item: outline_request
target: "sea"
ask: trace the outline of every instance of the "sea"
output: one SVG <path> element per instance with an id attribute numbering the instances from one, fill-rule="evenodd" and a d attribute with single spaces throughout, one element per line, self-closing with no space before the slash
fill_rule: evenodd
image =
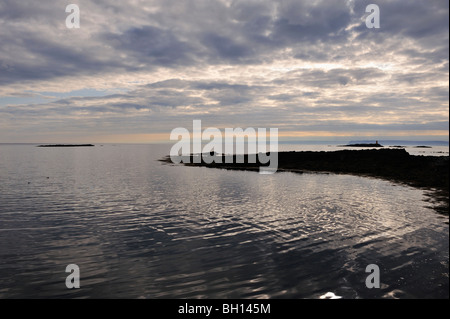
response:
<path id="1" fill-rule="evenodd" d="M 0 299 L 56 298 L 193 299 L 206 298 L 223 299 L 318 299 L 330 294 L 344 299 L 401 298 L 449 298 L 449 219 L 435 208 L 440 204 L 433 196 L 432 190 L 416 188 L 381 179 L 341 174 L 279 172 L 271 175 L 169 164 L 158 161 L 170 152 L 170 145 L 156 144 L 97 144 L 93 147 L 63 148 L 40 148 L 33 144 L 0 144 Z M 334 151 L 344 148 L 333 145 L 280 144 L 279 150 L 295 150 Z M 417 147 L 405 147 L 413 155 L 448 156 L 448 146 Z M 79 288 L 70 286 L 75 275 L 79 275 Z M 68 265 L 76 265 L 78 272 L 72 272 Z"/>

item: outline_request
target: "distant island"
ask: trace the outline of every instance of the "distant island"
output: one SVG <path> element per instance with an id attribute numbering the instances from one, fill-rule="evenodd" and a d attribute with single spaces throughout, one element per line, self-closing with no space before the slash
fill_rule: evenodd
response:
<path id="1" fill-rule="evenodd" d="M 53 144 L 51 145 L 39 145 L 36 147 L 92 147 L 96 145 L 91 144 Z"/>
<path id="2" fill-rule="evenodd" d="M 376 141 L 383 145 L 387 145 L 391 146 L 395 145 L 410 146 L 424 145 L 429 146 L 449 146 L 449 142 L 447 141 L 426 141 L 404 140 L 391 140 L 385 139 L 387 140 L 380 140 Z M 349 142 L 347 143 L 349 144 L 366 144 L 373 143 L 373 140 L 353 140 Z"/>
<path id="3" fill-rule="evenodd" d="M 342 145 L 338 145 L 338 147 L 375 147 L 379 148 L 384 147 L 384 146 L 378 143 L 378 142 L 376 143 L 368 143 L 352 144 Z"/>

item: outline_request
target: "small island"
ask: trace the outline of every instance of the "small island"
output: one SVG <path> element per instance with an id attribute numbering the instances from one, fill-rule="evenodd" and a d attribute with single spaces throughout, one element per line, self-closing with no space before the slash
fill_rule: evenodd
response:
<path id="1" fill-rule="evenodd" d="M 36 147 L 92 147 L 96 145 L 91 144 L 52 144 L 50 145 L 39 145 Z"/>
<path id="2" fill-rule="evenodd" d="M 368 148 L 372 147 L 379 148 L 385 147 L 377 142 L 375 143 L 364 143 L 352 144 L 342 145 L 338 145 L 338 147 L 363 147 Z"/>

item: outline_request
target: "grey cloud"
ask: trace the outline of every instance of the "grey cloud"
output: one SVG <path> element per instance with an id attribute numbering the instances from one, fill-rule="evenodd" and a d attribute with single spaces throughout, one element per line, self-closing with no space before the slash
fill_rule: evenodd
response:
<path id="1" fill-rule="evenodd" d="M 115 77 L 139 75 L 154 82 L 141 85 L 125 83 L 127 93 L 96 97 L 73 97 L 42 104 L 0 107 L 0 114 L 14 123 L 41 123 L 60 122 L 83 127 L 83 123 L 102 123 L 104 128 L 123 123 L 131 130 L 143 131 L 151 118 L 152 129 L 162 131 L 172 124 L 176 127 L 198 117 L 218 127 L 232 123 L 243 126 L 279 127 L 306 130 L 377 130 L 428 129 L 445 130 L 449 123 L 441 120 L 448 108 L 448 49 L 448 2 L 421 0 L 408 2 L 384 0 L 378 3 L 381 10 L 381 29 L 367 29 L 364 22 L 365 7 L 373 1 L 360 0 L 350 1 L 247 0 L 230 2 L 202 0 L 139 2 L 135 5 L 130 2 L 110 1 L 82 2 L 82 28 L 74 32 L 64 29 L 64 4 L 56 6 L 53 1 L 24 1 L 1 0 L 0 5 L 0 87 L 11 87 L 11 95 L 18 94 L 14 87 L 43 86 L 61 82 L 81 76 L 89 77 L 94 86 Z M 380 85 L 386 88 L 386 92 L 371 92 Z M 395 124 L 370 124 L 377 121 L 391 122 Z M 329 63 L 326 70 L 315 63 Z M 249 64 L 256 74 L 249 74 Z"/>
<path id="2" fill-rule="evenodd" d="M 122 110 L 127 109 L 133 109 L 137 110 L 146 109 L 150 108 L 149 105 L 144 105 L 137 103 L 113 103 L 109 105 L 111 106 L 109 107 L 117 108 Z M 111 109 L 107 107 L 89 107 L 88 111 L 89 110 L 91 112 L 96 112 L 100 111 L 101 112 L 110 111 Z"/>
<path id="3" fill-rule="evenodd" d="M 360 42 L 375 36 L 381 46 L 390 37 L 399 35 L 416 39 L 434 44 L 448 36 L 448 3 L 441 1 L 418 1 L 414 2 L 386 1 L 380 4 L 382 12 L 382 26 L 380 30 L 367 29 L 361 18 L 365 13 L 365 7 L 370 1 L 356 0 L 353 9 L 343 1 L 333 0 L 311 2 L 290 0 L 286 1 L 235 1 L 227 8 L 222 2 L 192 1 L 180 4 L 171 1 L 158 3 L 154 6 L 157 12 L 148 14 L 148 20 L 156 25 L 137 25 L 133 23 L 133 14 L 129 18 L 128 25 L 122 21 L 123 26 L 117 30 L 92 31 L 88 46 L 81 42 L 71 43 L 82 48 L 75 50 L 68 39 L 62 38 L 68 33 L 55 33 L 59 38 L 49 39 L 44 33 L 12 27 L 9 34 L 0 35 L 1 42 L 13 45 L 19 50 L 39 56 L 36 60 L 15 61 L 10 52 L 0 52 L 1 84 L 27 80 L 35 81 L 79 74 L 108 73 L 127 71 L 151 70 L 158 67 L 172 68 L 221 64 L 261 63 L 277 59 L 279 50 L 293 48 L 292 56 L 307 61 L 321 61 L 338 60 L 344 57 L 341 44 L 348 42 L 352 32 L 356 32 Z M 48 3 L 5 1 L 0 8 L 1 15 L 7 24 L 14 20 L 25 21 L 35 13 L 39 20 L 34 29 L 38 31 L 45 17 L 63 10 L 59 7 Z M 114 22 L 122 12 L 142 14 L 139 6 L 101 1 L 92 7 L 97 10 L 104 9 Z M 447 44 L 422 57 L 443 61 L 449 56 L 446 52 Z M 349 31 L 345 29 L 357 20 L 359 26 Z M 337 81 L 344 85 L 349 82 L 343 77 Z M 413 48 L 407 54 L 418 57 Z M 188 10 L 184 13 L 178 6 Z M 79 32 L 91 32 L 84 29 Z M 6 55 L 9 59 L 1 59 Z"/>
<path id="4" fill-rule="evenodd" d="M 391 0 L 391 1 L 386 0 L 378 4 L 380 9 L 380 29 L 367 29 L 363 23 L 356 29 L 360 32 L 359 39 L 374 37 L 381 39 L 380 35 L 387 36 L 400 36 L 420 40 L 424 43 L 438 43 L 440 37 L 442 42 L 442 36 L 448 38 L 448 13 L 449 5 L 448 1 L 432 0 L 400 1 Z M 369 0 L 360 0 L 355 2 L 355 11 L 360 12 L 365 12 L 365 7 L 373 2 Z"/>
<path id="5" fill-rule="evenodd" d="M 107 60 L 103 59 L 101 51 L 96 54 L 89 49 L 87 50 L 78 49 L 73 46 L 64 43 L 60 43 L 54 39 L 48 39 L 44 37 L 36 37 L 28 33 L 24 34 L 17 33 L 12 36 L 4 36 L 0 35 L 0 40 L 9 44 L 2 48 L 13 48 L 8 52 L 4 52 L 0 47 L 0 84 L 9 84 L 17 82 L 46 80 L 60 77 L 75 76 L 88 73 L 109 72 L 119 70 L 122 66 L 115 61 Z M 23 59 L 19 58 L 23 55 Z"/>
<path id="6" fill-rule="evenodd" d="M 239 62 L 241 58 L 246 58 L 253 54 L 251 47 L 242 43 L 239 43 L 229 37 L 226 37 L 215 34 L 206 34 L 201 42 L 203 46 L 207 47 L 210 51 L 209 56 L 209 60 L 215 60 L 214 57 L 218 57 L 220 61 L 221 60 Z"/>
<path id="7" fill-rule="evenodd" d="M 15 61 L 10 52 L 4 52 L 9 58 L 4 64 L 14 62 L 11 68 L 3 67 L 0 83 L 5 84 L 22 80 L 38 80 L 96 72 L 109 73 L 123 70 L 134 71 L 162 66 L 170 68 L 189 65 L 216 64 L 228 63 L 232 64 L 251 63 L 259 63 L 276 57 L 271 55 L 281 49 L 291 46 L 301 46 L 302 41 L 314 42 L 329 40 L 329 34 L 342 29 L 350 20 L 350 14 L 347 6 L 339 2 L 323 2 L 313 5 L 305 1 L 299 6 L 297 1 L 284 1 L 277 3 L 266 1 L 258 2 L 236 1 L 228 9 L 221 2 L 199 1 L 191 2 L 196 8 L 191 19 L 182 12 L 174 12 L 174 3 L 162 2 L 155 6 L 160 11 L 148 15 L 149 21 L 157 21 L 159 25 L 134 25 L 133 16 L 129 16 L 129 25 L 112 32 L 108 30 L 97 32 L 82 28 L 78 32 L 91 32 L 90 43 L 83 43 L 79 38 L 75 44 L 65 37 L 71 35 L 66 32 L 55 32 L 52 40 L 39 30 L 49 23 L 48 16 L 52 17 L 51 23 L 63 24 L 65 16 L 63 5 L 59 6 L 45 2 L 18 2 L 5 1 L 0 9 L 7 25 L 17 20 L 23 21 L 24 25 L 19 28 L 16 23 L 10 27 L 11 36 L 0 34 L 1 42 L 15 45 L 17 50 L 33 53 L 39 57 L 35 60 Z M 131 7 L 126 4 L 110 3 L 101 1 L 87 8 L 94 10 L 104 10 L 113 22 L 122 12 L 140 12 L 139 6 Z M 31 27 L 24 24 L 32 17 L 36 20 L 31 21 Z M 91 12 L 84 12 L 85 17 Z"/>
<path id="8" fill-rule="evenodd" d="M 67 4 L 63 3 L 59 5 L 54 2 L 55 1 L 43 0 L 38 2 L 28 1 L 2 0 L 0 3 L 0 17 L 6 20 L 21 21 L 27 21 L 30 23 L 35 23 L 40 20 L 44 18 L 49 22 L 51 21 L 51 23 L 56 22 L 56 18 L 53 22 L 51 18 L 58 16 L 54 13 L 60 12 L 62 7 L 64 9 Z M 53 13 L 51 16 L 49 13 Z"/>
<path id="9" fill-rule="evenodd" d="M 282 85 L 300 85 L 308 87 L 328 88 L 338 86 L 346 86 L 350 84 L 355 85 L 361 85 L 374 84 L 375 81 L 387 75 L 384 72 L 376 68 L 367 68 L 341 69 L 337 68 L 326 71 L 320 70 L 297 70 L 289 72 L 288 77 L 279 78 L 273 81 L 275 84 Z"/>
<path id="10" fill-rule="evenodd" d="M 407 57 L 409 61 L 414 62 L 417 64 L 437 64 L 447 62 L 449 54 L 448 49 L 443 42 L 444 46 L 435 48 L 431 48 L 425 51 L 420 51 L 414 48 L 407 48 L 402 50 L 398 50 L 398 54 L 401 54 Z"/>
<path id="11" fill-rule="evenodd" d="M 148 84 L 147 83 L 146 87 L 153 88 L 172 88 L 181 89 L 186 88 L 189 84 L 189 82 L 184 80 L 178 79 L 168 79 L 170 80 L 166 80 Z"/>
<path id="12" fill-rule="evenodd" d="M 319 51 L 309 48 L 311 49 L 305 48 L 298 48 L 295 53 L 293 57 L 297 59 L 314 62 L 320 62 L 333 60 L 336 56 L 331 52 L 327 51 Z"/>
<path id="13" fill-rule="evenodd" d="M 296 96 L 291 94 L 275 94 L 277 95 L 273 95 L 267 96 L 268 99 L 278 101 L 290 101 L 294 99 L 295 99 Z"/>
<path id="14" fill-rule="evenodd" d="M 190 87 L 194 89 L 205 90 L 237 90 L 242 91 L 251 89 L 254 87 L 244 84 L 231 84 L 226 82 L 220 81 L 212 81 L 208 82 L 202 81 L 194 81 L 196 82 L 191 82 L 191 83 Z"/>
<path id="15" fill-rule="evenodd" d="M 289 128 L 293 130 L 308 131 L 341 131 L 406 131 L 433 130 L 448 130 L 449 126 L 449 121 L 431 122 L 424 123 L 404 124 L 376 124 L 360 123 L 337 121 L 326 121 L 319 124 L 316 123 L 312 125 L 303 125 L 293 126 Z"/>
<path id="16" fill-rule="evenodd" d="M 130 58 L 136 59 L 137 63 L 145 63 L 147 67 L 158 66 L 172 66 L 181 65 L 185 66 L 194 63 L 191 54 L 195 53 L 194 48 L 189 43 L 182 41 L 174 34 L 170 31 L 155 27 L 148 26 L 142 27 L 134 27 L 121 34 L 106 34 L 102 36 L 103 40 L 110 44 L 119 52 L 126 52 Z"/>

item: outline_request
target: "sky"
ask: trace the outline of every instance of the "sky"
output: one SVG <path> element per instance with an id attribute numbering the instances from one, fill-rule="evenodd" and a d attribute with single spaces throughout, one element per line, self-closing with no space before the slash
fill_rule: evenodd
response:
<path id="1" fill-rule="evenodd" d="M 202 120 L 202 128 L 278 128 L 280 141 L 327 141 L 399 139 L 449 141 L 449 2 L 445 0 L 400 1 L 380 0 L 325 0 L 321 1 L 285 0 L 141 0 L 65 0 L 0 0 L 0 143 L 151 143 L 168 141 L 172 130 L 181 126 L 192 131 L 192 120 Z M 80 28 L 67 29 L 65 8 L 70 4 L 77 4 L 80 10 Z M 366 28 L 366 7 L 374 2 L 380 8 L 380 28 Z"/>

